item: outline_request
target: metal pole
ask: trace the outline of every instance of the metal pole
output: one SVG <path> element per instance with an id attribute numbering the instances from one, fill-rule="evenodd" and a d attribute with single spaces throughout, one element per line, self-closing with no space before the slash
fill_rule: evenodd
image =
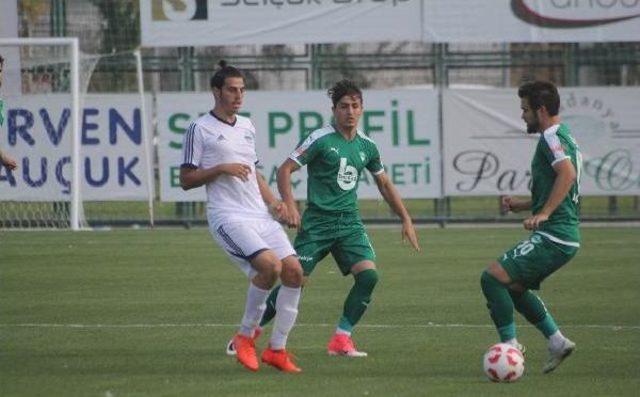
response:
<path id="1" fill-rule="evenodd" d="M 148 207 L 150 227 L 154 227 L 154 179 L 153 167 L 150 148 L 151 144 L 151 140 L 149 135 L 146 120 L 147 122 L 147 114 L 145 97 L 144 92 L 144 85 L 143 76 L 142 61 L 140 49 L 136 49 L 134 53 L 136 60 L 137 77 L 138 91 L 140 99 L 141 120 L 141 124 L 144 146 L 143 152 L 145 156 L 146 171 L 148 180 L 147 181 Z"/>

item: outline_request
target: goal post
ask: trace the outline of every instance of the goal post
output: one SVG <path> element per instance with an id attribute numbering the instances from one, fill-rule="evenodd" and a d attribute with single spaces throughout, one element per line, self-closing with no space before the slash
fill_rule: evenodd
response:
<path id="1" fill-rule="evenodd" d="M 145 93 L 140 50 L 103 54 L 87 54 L 80 52 L 77 38 L 14 38 L 0 40 L 0 53 L 5 53 L 12 62 L 5 62 L 6 79 L 14 86 L 8 90 L 0 88 L 0 99 L 4 99 L 7 121 L 0 128 L 0 147 L 17 160 L 18 168 L 12 171 L 0 167 L 0 228 L 85 229 L 90 226 L 121 224 L 154 224 L 155 185 L 153 136 L 151 115 L 153 107 L 152 97 Z M 118 65 L 118 69 L 112 69 L 111 65 Z"/>
<path id="2" fill-rule="evenodd" d="M 80 230 L 82 226 L 81 204 L 80 163 L 80 153 L 81 139 L 79 131 L 80 121 L 80 108 L 81 104 L 80 91 L 80 61 L 79 40 L 75 37 L 67 37 L 63 38 L 0 38 L 0 50 L 4 47 L 66 47 L 69 55 L 69 79 L 70 109 L 71 148 L 70 152 L 72 173 L 70 191 L 69 220 L 69 227 L 73 230 Z M 2 92 L 0 92 L 0 99 L 2 96 Z"/>

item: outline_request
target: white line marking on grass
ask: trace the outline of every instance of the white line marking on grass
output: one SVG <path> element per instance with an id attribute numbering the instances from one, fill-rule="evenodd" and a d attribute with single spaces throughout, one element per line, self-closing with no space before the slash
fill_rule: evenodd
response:
<path id="1" fill-rule="evenodd" d="M 66 324 L 62 323 L 18 323 L 16 324 L 0 324 L 0 328 L 60 328 L 83 329 L 109 329 L 162 328 L 231 328 L 238 327 L 240 324 L 224 323 L 175 323 L 121 324 L 78 324 L 70 323 Z M 430 322 L 425 324 L 361 324 L 357 326 L 358 328 L 381 329 L 406 329 L 410 328 L 417 329 L 444 328 L 495 328 L 490 324 L 437 323 Z M 564 328 L 593 329 L 601 329 L 617 331 L 626 330 L 640 330 L 640 325 L 617 325 L 595 324 L 570 324 L 561 326 Z M 335 324 L 321 323 L 304 323 L 300 324 L 296 324 L 296 327 L 303 327 L 320 328 L 335 327 Z M 529 325 L 523 325 L 519 327 L 533 327 Z"/>

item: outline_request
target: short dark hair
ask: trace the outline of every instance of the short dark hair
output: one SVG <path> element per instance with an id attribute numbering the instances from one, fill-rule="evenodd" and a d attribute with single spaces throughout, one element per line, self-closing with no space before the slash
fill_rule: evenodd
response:
<path id="1" fill-rule="evenodd" d="M 363 97 L 362 92 L 358 86 L 353 82 L 347 79 L 343 79 L 337 83 L 326 92 L 331 99 L 334 107 L 343 97 L 347 95 L 351 96 L 355 96 L 359 98 L 362 103 L 363 101 Z"/>
<path id="2" fill-rule="evenodd" d="M 244 74 L 238 69 L 232 66 L 229 66 L 225 60 L 221 60 L 217 65 L 221 68 L 216 71 L 210 80 L 210 86 L 212 89 L 215 88 L 221 89 L 224 85 L 227 78 L 235 77 L 242 78 L 244 81 L 245 77 Z"/>
<path id="3" fill-rule="evenodd" d="M 560 104 L 560 99 L 558 91 L 556 87 L 553 83 L 545 81 L 535 81 L 523 84 L 518 91 L 518 96 L 521 98 L 527 98 L 530 106 L 535 110 L 539 110 L 543 105 L 547 110 L 550 116 L 554 116 L 558 115 Z"/>
<path id="4" fill-rule="evenodd" d="M 4 64 L 4 57 L 3 59 L 2 55 L 0 55 L 0 64 Z"/>

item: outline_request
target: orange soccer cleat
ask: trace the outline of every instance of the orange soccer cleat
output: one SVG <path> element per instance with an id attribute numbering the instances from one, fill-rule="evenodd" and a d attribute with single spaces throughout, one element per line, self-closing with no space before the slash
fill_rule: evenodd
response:
<path id="1" fill-rule="evenodd" d="M 228 341 L 226 348 L 226 354 L 230 356 L 235 356 L 236 354 L 236 350 L 234 344 L 234 338 L 232 338 L 232 339 Z M 253 340 L 254 340 L 254 344 L 260 336 L 262 332 L 262 327 L 258 327 L 254 329 Z"/>
<path id="2" fill-rule="evenodd" d="M 334 334 L 327 347 L 328 354 L 334 356 L 338 355 L 350 357 L 366 357 L 368 353 L 357 350 L 354 343 L 352 339 L 349 335 L 343 334 Z"/>
<path id="3" fill-rule="evenodd" d="M 253 338 L 248 337 L 240 334 L 238 334 L 234 337 L 233 342 L 236 352 L 236 357 L 239 362 L 248 369 L 254 372 L 258 370 L 259 366 L 257 357 L 255 349 L 255 344 Z"/>
<path id="4" fill-rule="evenodd" d="M 298 367 L 297 367 L 293 361 L 293 356 L 284 349 L 276 350 L 269 348 L 262 353 L 261 358 L 262 362 L 270 365 L 278 369 L 283 372 L 290 373 L 300 373 L 302 370 Z"/>

